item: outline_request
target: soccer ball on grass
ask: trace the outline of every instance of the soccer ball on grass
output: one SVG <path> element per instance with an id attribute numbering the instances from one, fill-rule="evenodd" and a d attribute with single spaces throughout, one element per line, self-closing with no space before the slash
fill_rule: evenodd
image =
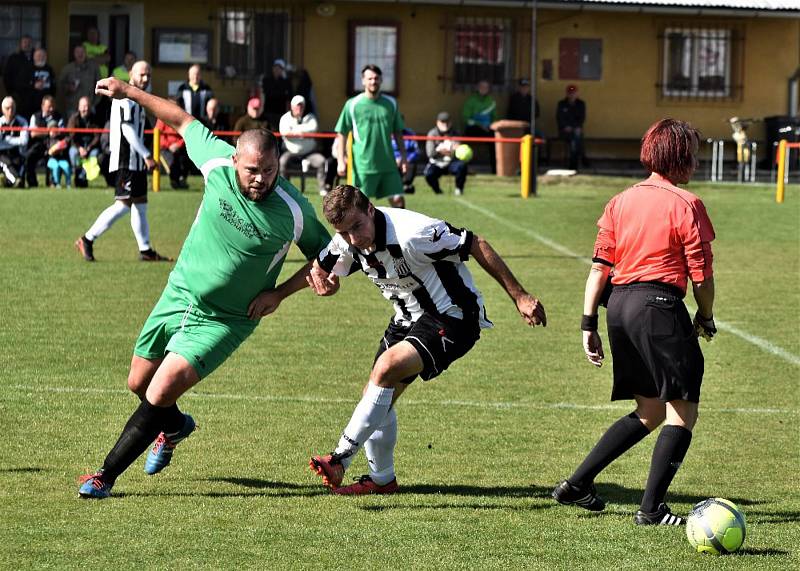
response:
<path id="1" fill-rule="evenodd" d="M 744 542 L 746 535 L 746 524 L 744 515 L 737 505 L 728 500 L 720 498 L 710 498 L 695 505 L 688 517 L 686 528 L 687 537 L 692 546 L 700 553 L 718 555 L 731 553 L 739 549 Z"/>

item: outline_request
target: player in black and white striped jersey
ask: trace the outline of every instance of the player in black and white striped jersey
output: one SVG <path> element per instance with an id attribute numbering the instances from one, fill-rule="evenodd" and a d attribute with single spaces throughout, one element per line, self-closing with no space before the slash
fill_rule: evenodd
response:
<path id="1" fill-rule="evenodd" d="M 530 325 L 546 325 L 546 314 L 543 305 L 525 290 L 489 243 L 469 230 L 456 228 L 446 222 L 404 209 L 376 208 L 355 186 L 337 186 L 323 201 L 324 214 L 337 232 L 328 247 L 321 252 L 307 281 L 318 295 L 330 295 L 338 291 L 338 278 L 362 270 L 394 305 L 395 313 L 383 337 L 363 396 L 333 453 L 311 458 L 311 467 L 335 493 L 345 495 L 391 493 L 397 490 L 393 457 L 397 434 L 397 419 L 393 404 L 408 385 L 419 375 L 425 380 L 433 379 L 470 350 L 480 337 L 480 330 L 493 326 L 486 316 L 482 298 L 465 263 L 471 255 L 509 294 L 523 319 Z M 346 470 L 362 445 L 367 456 L 370 474 L 362 477 L 353 485 L 339 488 Z"/>
<path id="2" fill-rule="evenodd" d="M 110 228 L 117 220 L 130 212 L 131 224 L 139 250 L 139 260 L 144 261 L 171 261 L 157 253 L 150 244 L 149 227 L 147 216 L 147 172 L 157 166 L 144 144 L 144 131 L 146 122 L 145 109 L 130 99 L 114 99 L 111 104 L 110 123 L 110 147 L 111 151 L 109 171 L 116 174 L 115 197 L 114 203 L 101 213 L 89 230 L 75 241 L 75 245 L 86 261 L 94 261 L 93 249 L 94 241 Z M 145 90 L 149 86 L 151 78 L 151 67 L 146 61 L 137 61 L 131 69 L 129 83 L 137 88 Z"/>

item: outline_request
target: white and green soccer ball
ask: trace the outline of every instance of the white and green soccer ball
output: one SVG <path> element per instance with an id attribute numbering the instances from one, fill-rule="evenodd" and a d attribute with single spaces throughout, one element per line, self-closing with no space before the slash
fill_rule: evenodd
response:
<path id="1" fill-rule="evenodd" d="M 695 505 L 688 517 L 686 528 L 687 537 L 692 546 L 700 553 L 717 555 L 728 554 L 738 550 L 744 542 L 746 535 L 746 523 L 744 514 L 737 505 L 728 500 L 720 498 L 710 498 Z"/>

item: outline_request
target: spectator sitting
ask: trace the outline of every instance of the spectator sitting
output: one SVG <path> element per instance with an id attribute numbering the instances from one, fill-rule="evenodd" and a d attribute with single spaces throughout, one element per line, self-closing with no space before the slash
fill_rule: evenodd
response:
<path id="1" fill-rule="evenodd" d="M 569 149 L 569 169 L 578 169 L 582 162 L 585 167 L 588 163 L 584 154 L 583 135 L 583 126 L 586 116 L 586 107 L 584 101 L 578 98 L 577 94 L 578 90 L 577 86 L 571 84 L 566 87 L 566 97 L 558 102 L 556 116 L 560 137 L 567 142 Z"/>
<path id="2" fill-rule="evenodd" d="M 274 59 L 270 74 L 265 73 L 262 79 L 262 95 L 264 103 L 264 117 L 271 126 L 278 124 L 280 119 L 289 108 L 289 104 L 292 91 L 292 85 L 286 74 L 286 62 L 282 59 Z"/>
<path id="3" fill-rule="evenodd" d="M 52 68 L 47 62 L 47 51 L 42 48 L 37 48 L 33 54 L 33 66 L 31 84 L 31 105 L 36 106 L 33 108 L 40 108 L 42 99 L 46 95 L 51 95 L 55 96 L 56 90 L 56 77 Z"/>
<path id="4" fill-rule="evenodd" d="M 305 162 L 315 169 L 319 192 L 323 197 L 326 193 L 325 186 L 325 159 L 321 153 L 317 152 L 317 141 L 313 138 L 304 138 L 292 137 L 291 135 L 314 133 L 318 132 L 318 121 L 313 113 L 304 114 L 306 99 L 300 95 L 295 95 L 291 101 L 291 109 L 280 118 L 279 129 L 282 136 L 286 151 L 282 153 L 279 159 L 280 176 L 287 179 L 287 164 L 292 159 L 299 160 L 301 164 Z"/>
<path id="5" fill-rule="evenodd" d="M 161 154 L 169 168 L 169 175 L 172 189 L 187 189 L 188 185 L 186 179 L 188 172 L 188 163 L 189 159 L 185 146 L 185 141 L 175 129 L 159 119 L 154 127 L 160 131 L 160 136 L 159 141 Z"/>
<path id="6" fill-rule="evenodd" d="M 261 116 L 261 103 L 258 97 L 253 97 L 248 101 L 246 114 L 240 117 L 236 122 L 233 130 L 241 132 L 251 129 L 263 129 L 272 130 L 271 125 L 265 120 L 260 118 Z"/>
<path id="7" fill-rule="evenodd" d="M 83 45 L 76 45 L 73 50 L 73 61 L 64 66 L 59 77 L 59 92 L 63 94 L 65 104 L 63 108 L 71 111 L 77 109 L 78 100 L 84 96 L 90 97 L 93 109 L 99 97 L 95 95 L 95 86 L 100 77 L 97 65 L 92 61 L 87 59 L 86 51 Z M 99 120 L 103 120 L 107 117 L 98 115 Z"/>
<path id="8" fill-rule="evenodd" d="M 6 187 L 16 185 L 22 187 L 24 183 L 21 174 L 23 167 L 25 151 L 29 140 L 29 134 L 28 130 L 18 131 L 10 131 L 0 130 L 0 168 L 4 174 Z M 14 127 L 23 128 L 28 127 L 28 121 L 16 112 L 16 105 L 14 99 L 10 96 L 6 96 L 2 101 L 2 115 L 0 119 L 0 127 Z"/>
<path id="9" fill-rule="evenodd" d="M 71 144 L 69 148 L 69 156 L 71 165 L 75 174 L 75 186 L 80 188 L 88 186 L 87 175 L 82 162 L 94 156 L 96 161 L 100 153 L 100 132 L 89 133 L 75 132 L 71 134 Z M 66 126 L 71 129 L 98 129 L 100 126 L 90 106 L 90 99 L 84 96 L 79 99 L 77 112 L 71 115 Z"/>
<path id="10" fill-rule="evenodd" d="M 463 107 L 463 118 L 466 126 L 465 131 L 465 136 L 486 137 L 494 137 L 494 133 L 489 126 L 496 120 L 496 102 L 490 94 L 491 84 L 485 79 L 478 82 L 477 91 L 471 94 L 466 100 Z M 489 160 L 492 174 L 496 172 L 496 161 L 493 143 L 480 143 L 481 146 L 490 147 Z"/>
<path id="11" fill-rule="evenodd" d="M 203 81 L 201 76 L 202 72 L 200 64 L 193 64 L 188 71 L 188 81 L 181 84 L 178 88 L 176 97 L 179 105 L 189 114 L 202 121 L 205 117 L 207 101 L 213 97 L 213 92 L 211 87 Z"/>
<path id="12" fill-rule="evenodd" d="M 36 171 L 37 163 L 48 155 L 50 133 L 46 130 L 31 131 L 25 163 L 25 173 L 28 186 L 33 189 L 38 186 Z M 65 126 L 62 117 L 55 109 L 53 96 L 47 95 L 42 99 L 40 111 L 33 114 L 29 123 L 31 128 L 40 128 L 51 127 L 53 122 L 57 128 Z M 49 178 L 49 170 L 46 177 Z"/>
<path id="13" fill-rule="evenodd" d="M 455 175 L 455 195 L 463 195 L 468 172 L 466 162 L 456 159 L 454 155 L 459 143 L 454 139 L 449 138 L 444 140 L 427 140 L 426 145 L 426 153 L 429 159 L 424 172 L 425 179 L 435 194 L 442 194 L 439 182 L 441 175 L 449 173 Z M 448 112 L 440 112 L 436 119 L 436 126 L 427 133 L 427 137 L 454 137 L 458 134 L 451 128 L 451 120 Z"/>
<path id="14" fill-rule="evenodd" d="M 408 139 L 404 139 L 404 144 L 406 152 L 407 166 L 405 174 L 400 171 L 403 183 L 404 194 L 415 194 L 415 189 L 413 182 L 417 172 L 417 163 L 420 156 L 419 147 L 416 140 Z M 392 138 L 392 146 L 398 169 L 400 168 L 401 155 L 396 140 Z M 404 136 L 408 135 L 413 136 L 416 134 L 411 129 L 405 128 L 402 130 Z"/>
<path id="15" fill-rule="evenodd" d="M 33 65 L 33 41 L 30 35 L 25 34 L 20 37 L 19 50 L 9 55 L 5 63 L 2 74 L 6 92 L 17 103 L 18 111 L 23 117 L 27 118 L 39 109 L 30 100 L 30 87 Z"/>
<path id="16" fill-rule="evenodd" d="M 50 119 L 46 125 L 51 129 L 48 134 L 47 168 L 51 171 L 51 177 L 50 186 L 54 188 L 61 188 L 61 174 L 64 175 L 66 189 L 71 188 L 71 168 L 69 160 L 69 138 L 67 133 L 63 132 L 59 132 L 54 129 L 63 127 L 63 121 Z"/>
<path id="17" fill-rule="evenodd" d="M 213 132 L 224 131 L 230 130 L 230 127 L 227 115 L 221 111 L 221 107 L 217 98 L 213 97 L 206 102 L 205 113 L 204 118 L 200 120 L 207 128 Z M 223 140 L 227 141 L 227 137 L 219 137 Z"/>
<path id="18" fill-rule="evenodd" d="M 137 56 L 135 52 L 128 50 L 124 56 L 123 63 L 113 69 L 112 76 L 126 83 L 128 83 L 130 79 L 130 71 L 133 65 L 137 60 Z"/>
<path id="19" fill-rule="evenodd" d="M 108 65 L 110 61 L 110 56 L 107 45 L 101 44 L 99 30 L 95 27 L 90 27 L 87 31 L 87 39 L 82 44 L 85 50 L 88 59 L 94 62 L 98 69 L 101 78 L 105 78 L 109 76 L 108 69 Z"/>
<path id="20" fill-rule="evenodd" d="M 532 96 L 530 92 L 530 80 L 523 78 L 518 81 L 517 90 L 511 94 L 508 105 L 507 118 L 511 120 L 515 120 L 531 122 L 531 118 Z M 540 115 L 540 108 L 537 100 L 535 104 L 535 116 L 537 120 Z M 537 138 L 541 136 L 537 127 Z M 530 126 L 526 132 L 530 134 Z"/>

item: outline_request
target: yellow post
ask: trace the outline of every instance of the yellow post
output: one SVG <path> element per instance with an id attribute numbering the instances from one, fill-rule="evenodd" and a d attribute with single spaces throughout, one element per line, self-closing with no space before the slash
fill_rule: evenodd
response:
<path id="1" fill-rule="evenodd" d="M 346 169 L 347 170 L 346 179 L 347 184 L 352 185 L 354 184 L 354 176 L 353 153 L 353 136 L 352 132 L 349 132 L 346 144 L 346 158 L 347 162 Z"/>
<path id="2" fill-rule="evenodd" d="M 160 190 L 160 130 L 156 127 L 153 132 L 153 159 L 156 165 L 152 175 L 152 182 L 153 192 L 159 192 Z"/>
<path id="3" fill-rule="evenodd" d="M 522 137 L 520 148 L 521 178 L 521 196 L 528 199 L 530 190 L 531 164 L 531 146 L 533 143 L 533 136 L 529 134 Z"/>
<path id="4" fill-rule="evenodd" d="M 786 170 L 787 139 L 784 139 L 780 141 L 778 149 L 778 165 L 777 176 L 776 199 L 776 203 L 784 203 L 784 186 L 785 188 L 784 179 Z"/>

